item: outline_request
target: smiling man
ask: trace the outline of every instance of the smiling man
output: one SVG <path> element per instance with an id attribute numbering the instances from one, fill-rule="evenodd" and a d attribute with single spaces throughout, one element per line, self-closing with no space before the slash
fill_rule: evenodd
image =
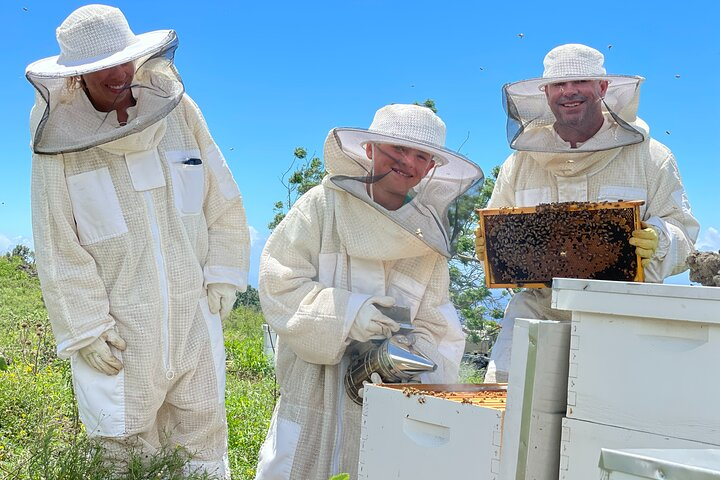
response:
<path id="1" fill-rule="evenodd" d="M 362 408 L 346 392 L 343 379 L 353 357 L 371 347 L 370 341 L 389 337 L 401 327 L 379 311 L 378 306 L 389 307 L 395 305 L 409 308 L 413 330 L 408 336 L 418 351 L 437 365 L 436 371 L 421 375 L 419 381 L 434 383 L 455 383 L 465 342 L 457 314 L 449 300 L 449 276 L 447 260 L 452 250 L 447 218 L 441 216 L 460 195 L 482 183 L 482 170 L 463 156 L 445 148 L 445 123 L 424 106 L 392 104 L 378 110 L 369 129 L 339 128 L 331 130 L 325 142 L 324 159 L 328 174 L 320 184 L 303 195 L 268 239 L 261 258 L 259 292 L 265 319 L 278 335 L 276 372 L 281 394 L 259 459 L 256 480 L 326 480 L 332 475 L 344 472 L 357 479 Z"/>
<path id="2" fill-rule="evenodd" d="M 543 77 L 508 84 L 502 87 L 508 119 L 507 130 L 510 147 L 516 150 L 502 165 L 488 208 L 523 207 L 555 202 L 588 202 L 641 200 L 645 202 L 641 209 L 642 228 L 634 231 L 629 241 L 641 258 L 646 282 L 661 282 L 667 277 L 687 270 L 685 260 L 693 248 L 699 229 L 698 222 L 693 218 L 674 156 L 668 148 L 650 137 L 649 127 L 636 115 L 642 76 L 606 75 L 603 55 L 598 51 L 582 44 L 566 44 L 553 49 L 545 56 Z M 569 312 L 551 309 L 551 288 L 526 289 L 514 296 L 507 306 L 485 379 L 486 382 L 506 382 L 510 365 L 512 334 L 515 317 L 569 321 Z M 484 245 L 483 231 L 477 230 L 476 255 L 481 258 Z"/>

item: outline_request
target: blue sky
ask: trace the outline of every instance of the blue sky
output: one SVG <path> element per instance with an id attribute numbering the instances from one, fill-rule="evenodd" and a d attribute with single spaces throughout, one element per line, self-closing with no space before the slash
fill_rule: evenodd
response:
<path id="1" fill-rule="evenodd" d="M 286 196 L 280 178 L 292 163 L 295 146 L 320 156 L 327 131 L 336 126 L 368 127 L 377 108 L 389 103 L 410 103 L 432 98 L 448 128 L 447 146 L 466 154 L 488 172 L 510 154 L 505 135 L 505 117 L 501 102 L 502 84 L 541 75 L 544 53 L 560 43 L 585 43 L 605 53 L 608 73 L 644 75 L 639 115 L 650 125 L 652 135 L 674 151 L 693 210 L 702 227 L 697 247 L 702 250 L 720 250 L 720 213 L 717 184 L 720 178 L 720 139 L 715 122 L 719 109 L 720 47 L 716 24 L 720 8 L 715 0 L 607 2 L 492 2 L 488 1 L 364 0 L 289 2 L 127 0 L 109 3 L 122 9 L 135 33 L 171 28 L 177 30 L 180 42 L 175 61 L 190 95 L 199 104 L 242 192 L 254 239 L 250 284 L 257 285 L 257 258 L 267 237 L 273 204 Z M 59 53 L 54 30 L 71 11 L 87 2 L 38 0 L 4 0 L 0 5 L 4 26 L 0 33 L 3 63 L 0 85 L 4 100 L 0 142 L 3 146 L 3 173 L 0 177 L 0 252 L 22 242 L 32 246 L 30 203 L 30 160 L 28 120 L 34 92 L 24 77 L 25 66 L 34 60 Z M 669 279 L 674 283 L 687 283 L 686 274 Z"/>

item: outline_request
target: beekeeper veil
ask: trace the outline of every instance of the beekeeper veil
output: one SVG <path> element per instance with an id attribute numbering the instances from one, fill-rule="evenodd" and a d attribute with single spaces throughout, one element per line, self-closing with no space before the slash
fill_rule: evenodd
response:
<path id="1" fill-rule="evenodd" d="M 178 42 L 175 32 L 171 30 L 162 30 L 136 35 L 132 32 L 122 12 L 118 8 L 102 5 L 87 5 L 76 10 L 57 28 L 56 35 L 61 51 L 59 55 L 35 61 L 26 68 L 26 77 L 36 89 L 36 102 L 31 115 L 32 146 L 34 152 L 52 154 L 79 151 L 141 131 L 165 117 L 181 100 L 184 88 L 173 62 Z M 133 62 L 135 72 L 132 81 L 123 88 L 130 88 L 136 104 L 128 109 L 128 122 L 119 124 L 115 111 L 101 112 L 95 109 L 85 91 L 83 75 L 128 63 Z"/>
<path id="2" fill-rule="evenodd" d="M 453 254 L 457 236 L 467 216 L 471 214 L 474 203 L 470 198 L 476 194 L 482 183 L 483 175 L 482 170 L 467 158 L 444 147 L 446 130 L 444 122 L 429 108 L 417 105 L 393 104 L 384 107 L 377 111 L 369 129 L 347 128 L 336 128 L 330 131 L 325 143 L 324 157 L 326 169 L 332 183 L 369 204 L 444 256 L 449 257 Z M 402 154 L 402 149 L 415 149 L 426 153 L 432 157 L 429 170 L 416 186 L 409 191 L 404 204 L 395 210 L 388 210 L 373 199 L 373 186 L 391 172 L 378 170 L 373 159 L 378 148 L 391 155 Z"/>
<path id="3" fill-rule="evenodd" d="M 546 85 L 585 80 L 603 80 L 608 82 L 608 89 L 601 100 L 604 124 L 592 138 L 572 149 L 573 152 L 585 152 L 600 151 L 642 142 L 647 134 L 647 126 L 636 116 L 639 100 L 640 86 L 644 78 L 637 76 L 607 75 L 604 66 L 604 57 L 599 51 L 581 44 L 566 44 L 552 49 L 544 59 L 543 77 L 503 85 L 503 102 L 507 117 L 507 136 L 510 147 L 517 150 L 540 152 L 570 152 L 570 145 L 558 137 L 553 128 L 556 119 L 551 110 L 545 92 Z"/>

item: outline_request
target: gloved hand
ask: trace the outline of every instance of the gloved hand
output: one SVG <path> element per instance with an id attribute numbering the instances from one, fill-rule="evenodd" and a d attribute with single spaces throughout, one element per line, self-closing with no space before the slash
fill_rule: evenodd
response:
<path id="1" fill-rule="evenodd" d="M 374 339 L 378 339 L 389 338 L 393 333 L 398 331 L 400 327 L 398 323 L 381 313 L 375 306 L 375 304 L 387 307 L 392 307 L 395 303 L 394 297 L 384 296 L 382 297 L 372 297 L 366 300 L 360 308 L 352 325 L 349 332 L 348 337 L 361 342 L 365 342 Z"/>
<path id="2" fill-rule="evenodd" d="M 122 339 L 113 327 L 102 334 L 90 344 L 80 349 L 79 354 L 90 366 L 107 375 L 117 375 L 123 367 L 122 362 L 114 356 L 110 349 L 109 344 L 121 351 L 126 350 L 126 342 Z"/>
<path id="3" fill-rule="evenodd" d="M 365 386 L 369 383 L 375 384 L 379 384 L 382 383 L 382 379 L 378 373 L 376 372 L 372 372 L 370 376 L 370 383 L 366 380 L 363 381 L 363 387 L 359 388 L 358 391 L 358 395 L 360 398 L 364 398 L 364 390 Z"/>
<path id="4" fill-rule="evenodd" d="M 659 242 L 658 234 L 654 227 L 651 226 L 644 222 L 641 222 L 642 229 L 634 230 L 629 241 L 630 244 L 636 247 L 636 253 L 641 259 L 641 263 L 644 269 L 649 264 L 658 246 Z"/>
<path id="5" fill-rule="evenodd" d="M 479 225 L 474 232 L 476 237 L 475 242 L 475 255 L 478 260 L 483 261 L 485 253 L 485 239 L 484 234 Z"/>
<path id="6" fill-rule="evenodd" d="M 214 314 L 219 313 L 221 318 L 223 319 L 231 312 L 236 300 L 236 287 L 233 285 L 225 283 L 212 283 L 207 285 L 208 303 L 210 312 Z"/>

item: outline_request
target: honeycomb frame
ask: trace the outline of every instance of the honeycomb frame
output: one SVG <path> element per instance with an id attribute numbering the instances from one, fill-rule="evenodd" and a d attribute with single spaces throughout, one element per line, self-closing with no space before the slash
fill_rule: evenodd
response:
<path id="1" fill-rule="evenodd" d="M 628 241 L 633 230 L 640 228 L 640 218 L 639 209 L 644 201 L 620 201 L 616 202 L 568 202 L 543 204 L 533 207 L 513 207 L 490 209 L 477 209 L 479 226 L 485 237 L 485 251 L 482 260 L 484 264 L 486 287 L 491 288 L 534 288 L 551 287 L 553 277 L 643 282 L 643 272 L 639 258 Z"/>

